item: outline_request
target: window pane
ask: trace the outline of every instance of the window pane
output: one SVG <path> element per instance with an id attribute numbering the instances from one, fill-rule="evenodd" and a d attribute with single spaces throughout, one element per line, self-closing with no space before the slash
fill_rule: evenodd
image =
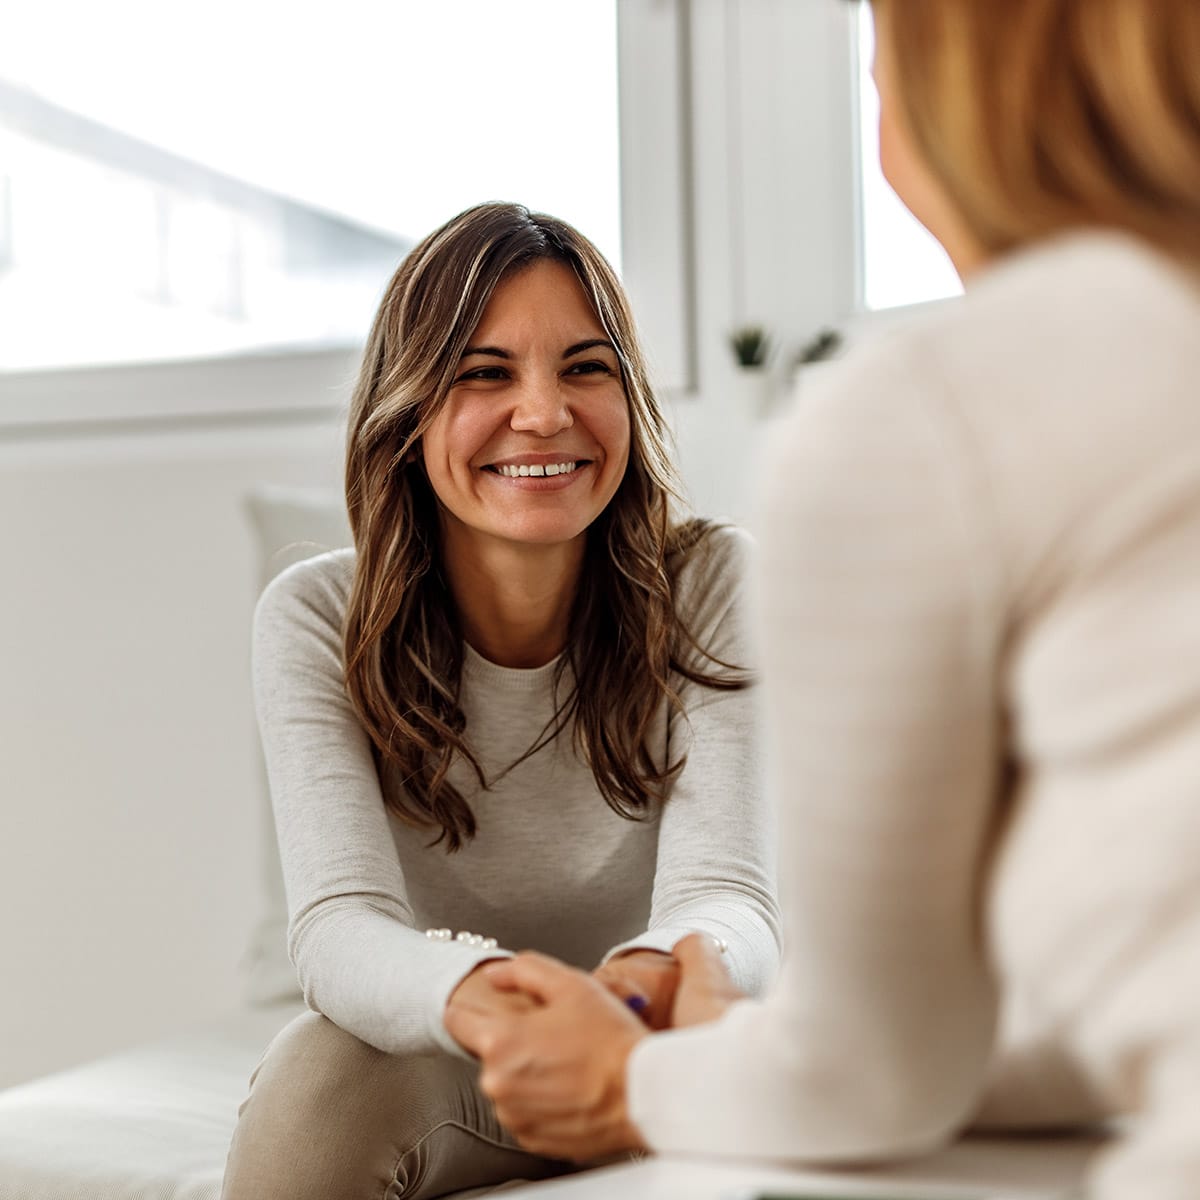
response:
<path id="1" fill-rule="evenodd" d="M 267 0 L 212 0 L 198 11 L 146 0 L 42 0 L 6 26 L 0 50 L 0 369 L 223 353 L 269 346 L 355 341 L 364 336 L 383 284 L 412 242 L 462 208 L 489 199 L 513 199 L 573 221 L 620 266 L 615 0 L 460 0 L 440 5 L 418 0 L 342 0 L 334 10 Z"/>
<path id="2" fill-rule="evenodd" d="M 862 294 L 868 309 L 881 309 L 947 297 L 961 293 L 961 284 L 942 246 L 911 215 L 883 177 L 879 164 L 878 129 L 879 101 L 870 73 L 874 50 L 873 27 L 869 5 L 862 4 L 859 28 L 859 91 L 863 240 L 862 264 L 863 268 Z"/>

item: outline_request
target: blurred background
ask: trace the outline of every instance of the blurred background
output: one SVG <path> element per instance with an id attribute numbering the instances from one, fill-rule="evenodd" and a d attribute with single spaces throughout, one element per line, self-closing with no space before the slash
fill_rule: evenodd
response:
<path id="1" fill-rule="evenodd" d="M 244 996 L 247 948 L 264 900 L 260 866 L 267 840 L 248 677 L 249 621 L 262 570 L 246 500 L 261 487 L 337 488 L 343 415 L 360 347 L 385 282 L 414 241 L 465 206 L 491 199 L 515 200 L 575 222 L 617 265 L 632 295 L 695 507 L 709 515 L 746 519 L 766 410 L 803 402 L 805 353 L 826 329 L 852 340 L 958 290 L 946 257 L 904 212 L 877 172 L 868 15 L 838 0 L 344 0 L 337 4 L 248 0 L 166 4 L 138 0 L 20 0 L 6 7 L 0 46 L 0 566 L 0 1087 L 235 1007 Z M 729 335 L 748 326 L 766 331 L 766 363 L 739 367 Z"/>

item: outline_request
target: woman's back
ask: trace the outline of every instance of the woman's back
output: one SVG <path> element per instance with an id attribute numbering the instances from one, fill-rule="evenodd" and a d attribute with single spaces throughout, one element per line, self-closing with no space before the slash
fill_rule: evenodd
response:
<path id="1" fill-rule="evenodd" d="M 966 296 L 821 377 L 773 435 L 762 534 L 768 672 L 764 702 L 790 880 L 791 953 L 765 1015 L 746 1008 L 720 1040 L 699 1027 L 639 1049 L 631 1065 L 634 1113 L 662 1149 L 719 1144 L 731 1096 L 756 1091 L 764 1100 L 735 1134 L 744 1153 L 818 1158 L 893 1155 L 942 1139 L 976 1106 L 1029 1123 L 1137 1107 L 1141 1049 L 1189 1020 L 1200 981 L 1200 940 L 1171 949 L 1165 940 L 1178 903 L 1200 908 L 1194 882 L 1200 844 L 1200 426 L 1200 291 L 1187 275 L 1125 238 L 1078 234 L 1016 254 L 973 281 Z M 980 1093 L 999 1009 L 1018 1017 L 994 1066 L 990 1096 Z M 678 1119 L 663 1113 L 665 1080 L 695 1101 Z M 832 1092 L 822 1082 L 850 1061 L 867 1065 Z M 793 1061 L 779 1072 L 778 1047 L 794 1028 Z"/>
<path id="2" fill-rule="evenodd" d="M 1200 896 L 1195 885 L 1200 842 L 1200 402 L 1200 282 L 1130 240 L 1112 235 L 1077 235 L 1015 258 L 975 284 L 956 319 L 947 320 L 932 347 L 963 419 L 969 452 L 977 456 L 980 504 L 996 527 L 994 540 L 980 550 L 996 557 L 1002 601 L 997 682 L 1011 759 L 988 888 L 988 943 L 1004 984 L 1011 1042 L 1046 1041 L 1083 1067 L 1106 1108 L 1130 1111 L 1148 1085 L 1138 1060 L 1149 1042 L 1169 1037 L 1171 1024 L 1187 1020 L 1200 982 Z M 996 1098 L 997 1111 L 1046 1114 L 1045 1081 L 1035 1067 L 1024 1082 L 1033 1090 Z"/>

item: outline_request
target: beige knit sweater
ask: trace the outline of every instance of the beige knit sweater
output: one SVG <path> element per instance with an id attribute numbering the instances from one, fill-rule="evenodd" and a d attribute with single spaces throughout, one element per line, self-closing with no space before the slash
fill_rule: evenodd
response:
<path id="1" fill-rule="evenodd" d="M 1008 1123 L 1066 1121 L 1100 1111 L 1138 1114 L 1095 1178 L 1096 1196 L 1164 1200 L 1200 1197 L 1200 285 L 1178 268 L 1115 235 L 1075 235 L 1011 257 L 979 277 L 964 299 L 827 373 L 773 437 L 763 497 L 761 595 L 771 780 L 782 807 L 781 873 L 786 922 L 784 974 L 766 1003 L 741 1003 L 718 1025 L 649 1038 L 630 1062 L 633 1115 L 655 1148 L 821 1160 L 871 1160 L 934 1146 L 976 1116 Z"/>

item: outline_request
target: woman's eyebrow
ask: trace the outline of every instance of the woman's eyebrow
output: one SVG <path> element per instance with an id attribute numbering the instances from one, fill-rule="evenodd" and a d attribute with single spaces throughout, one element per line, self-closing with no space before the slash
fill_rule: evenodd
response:
<path id="1" fill-rule="evenodd" d="M 583 341 L 572 345 L 565 350 L 562 356 L 565 359 L 592 348 L 601 347 L 606 348 L 616 353 L 615 347 L 608 339 L 596 338 Z"/>
<path id="2" fill-rule="evenodd" d="M 469 347 L 464 350 L 462 354 L 463 358 L 473 355 L 487 355 L 497 357 L 504 359 L 510 359 L 512 356 L 509 352 L 501 348 L 490 346 L 482 346 L 478 347 Z"/>

